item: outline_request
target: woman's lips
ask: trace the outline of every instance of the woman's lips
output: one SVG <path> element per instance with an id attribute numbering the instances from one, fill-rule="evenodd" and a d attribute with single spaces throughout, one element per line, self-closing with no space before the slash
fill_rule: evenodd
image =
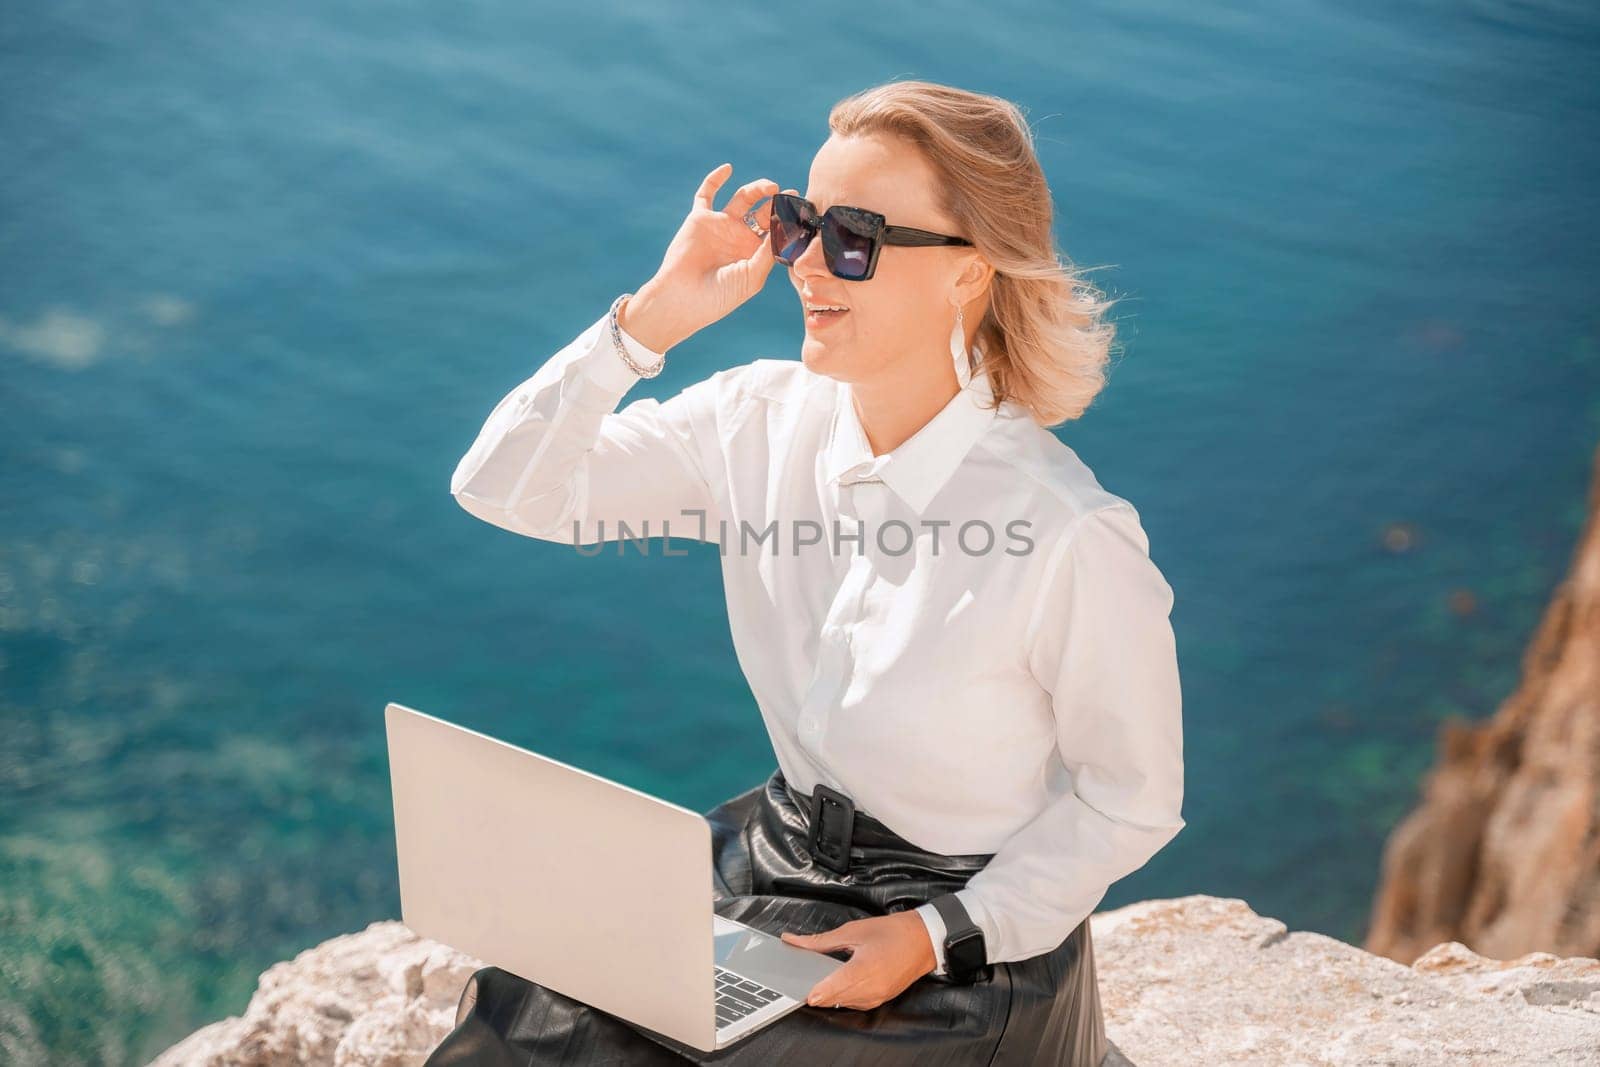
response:
<path id="1" fill-rule="evenodd" d="M 848 314 L 848 308 L 844 311 L 817 312 L 807 311 L 804 317 L 806 325 L 811 328 L 825 327 Z"/>

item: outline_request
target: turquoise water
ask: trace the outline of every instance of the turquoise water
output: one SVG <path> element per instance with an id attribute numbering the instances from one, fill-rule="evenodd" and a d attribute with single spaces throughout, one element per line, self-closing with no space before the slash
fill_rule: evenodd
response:
<path id="1" fill-rule="evenodd" d="M 654 268 L 704 172 L 730 159 L 734 185 L 762 175 L 802 188 L 831 102 L 881 79 L 923 77 L 1008 96 L 1027 106 L 1057 201 L 1063 249 L 1117 296 L 1126 352 L 1092 413 L 1056 431 L 1140 511 L 1171 584 L 1185 682 L 1189 828 L 1104 903 L 1199 892 L 1240 897 L 1294 927 L 1361 939 L 1386 833 L 1412 802 L 1442 717 L 1488 715 L 1516 684 L 1521 652 L 1575 545 L 1600 421 L 1595 128 L 1600 17 L 1583 4 L 1326 4 L 822 5 L 789 19 L 762 7 L 589 4 L 576 16 L 506 4 L 147 4 L 29 4 L 0 21 L 0 725 L 0 1060 L 132 1063 L 245 1004 L 261 969 L 321 940 L 398 913 L 381 709 L 395 699 L 701 809 L 763 778 L 774 759 L 731 649 L 714 547 L 677 543 L 687 556 L 581 555 L 478 523 L 448 497 L 448 476 L 495 400 Z M 666 372 L 629 395 L 664 397 L 714 370 L 762 356 L 796 359 L 802 328 L 785 278 L 676 352 Z"/>

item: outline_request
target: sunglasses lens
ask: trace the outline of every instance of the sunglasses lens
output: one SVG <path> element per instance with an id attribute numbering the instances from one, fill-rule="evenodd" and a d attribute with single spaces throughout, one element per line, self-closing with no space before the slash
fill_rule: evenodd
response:
<path id="1" fill-rule="evenodd" d="M 825 217 L 822 228 L 825 258 L 831 272 L 840 278 L 860 280 L 864 278 L 871 263 L 873 246 L 873 238 L 858 232 L 847 223 L 840 221 L 837 215 L 831 214 Z"/>
<path id="2" fill-rule="evenodd" d="M 802 216 L 803 207 L 794 197 L 779 195 L 772 198 L 771 235 L 774 256 L 781 262 L 789 266 L 804 253 L 816 231 Z"/>

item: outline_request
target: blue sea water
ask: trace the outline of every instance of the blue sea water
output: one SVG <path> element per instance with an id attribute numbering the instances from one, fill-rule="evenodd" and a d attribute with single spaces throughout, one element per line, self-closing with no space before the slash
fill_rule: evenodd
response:
<path id="1" fill-rule="evenodd" d="M 1361 941 L 1386 834 L 1414 801 L 1442 718 L 1487 716 L 1517 683 L 1522 651 L 1574 548 L 1600 428 L 1596 239 L 1600 15 L 1580 3 L 940 3 L 816 6 L 455 3 L 209 5 L 28 3 L 0 15 L 0 1060 L 141 1063 L 197 1026 L 244 1009 L 260 970 L 323 939 L 399 913 L 381 709 L 395 699 L 703 810 L 766 776 L 774 758 L 730 645 L 715 547 L 585 557 L 477 522 L 447 496 L 449 474 L 496 399 L 654 269 L 704 173 L 731 160 L 730 187 L 761 176 L 801 188 L 833 101 L 877 81 L 915 76 L 1002 95 L 1026 107 L 1056 200 L 1062 249 L 1116 297 L 1123 349 L 1108 391 L 1083 420 L 1056 429 L 1110 488 L 1136 503 L 1171 584 L 1185 688 L 1188 829 L 1102 905 L 1198 892 L 1237 897 L 1295 927 Z M 756 300 L 686 344 L 630 397 L 666 396 L 726 365 L 797 356 L 802 326 L 781 268 Z"/>

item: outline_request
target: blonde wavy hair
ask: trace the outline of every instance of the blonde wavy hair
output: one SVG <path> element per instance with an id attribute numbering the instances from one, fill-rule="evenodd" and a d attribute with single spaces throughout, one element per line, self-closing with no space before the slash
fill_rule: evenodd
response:
<path id="1" fill-rule="evenodd" d="M 998 402 L 1010 399 L 1026 407 L 1038 424 L 1047 427 L 1081 416 L 1104 386 L 1116 329 L 1105 314 L 1116 301 L 1088 282 L 1055 245 L 1052 197 L 1036 154 L 1034 135 L 1020 107 L 1005 99 L 920 80 L 900 80 L 874 86 L 842 99 L 829 111 L 829 129 L 838 136 L 895 135 L 919 148 L 938 176 L 943 205 L 958 227 L 995 268 L 987 309 L 974 339 Z"/>

